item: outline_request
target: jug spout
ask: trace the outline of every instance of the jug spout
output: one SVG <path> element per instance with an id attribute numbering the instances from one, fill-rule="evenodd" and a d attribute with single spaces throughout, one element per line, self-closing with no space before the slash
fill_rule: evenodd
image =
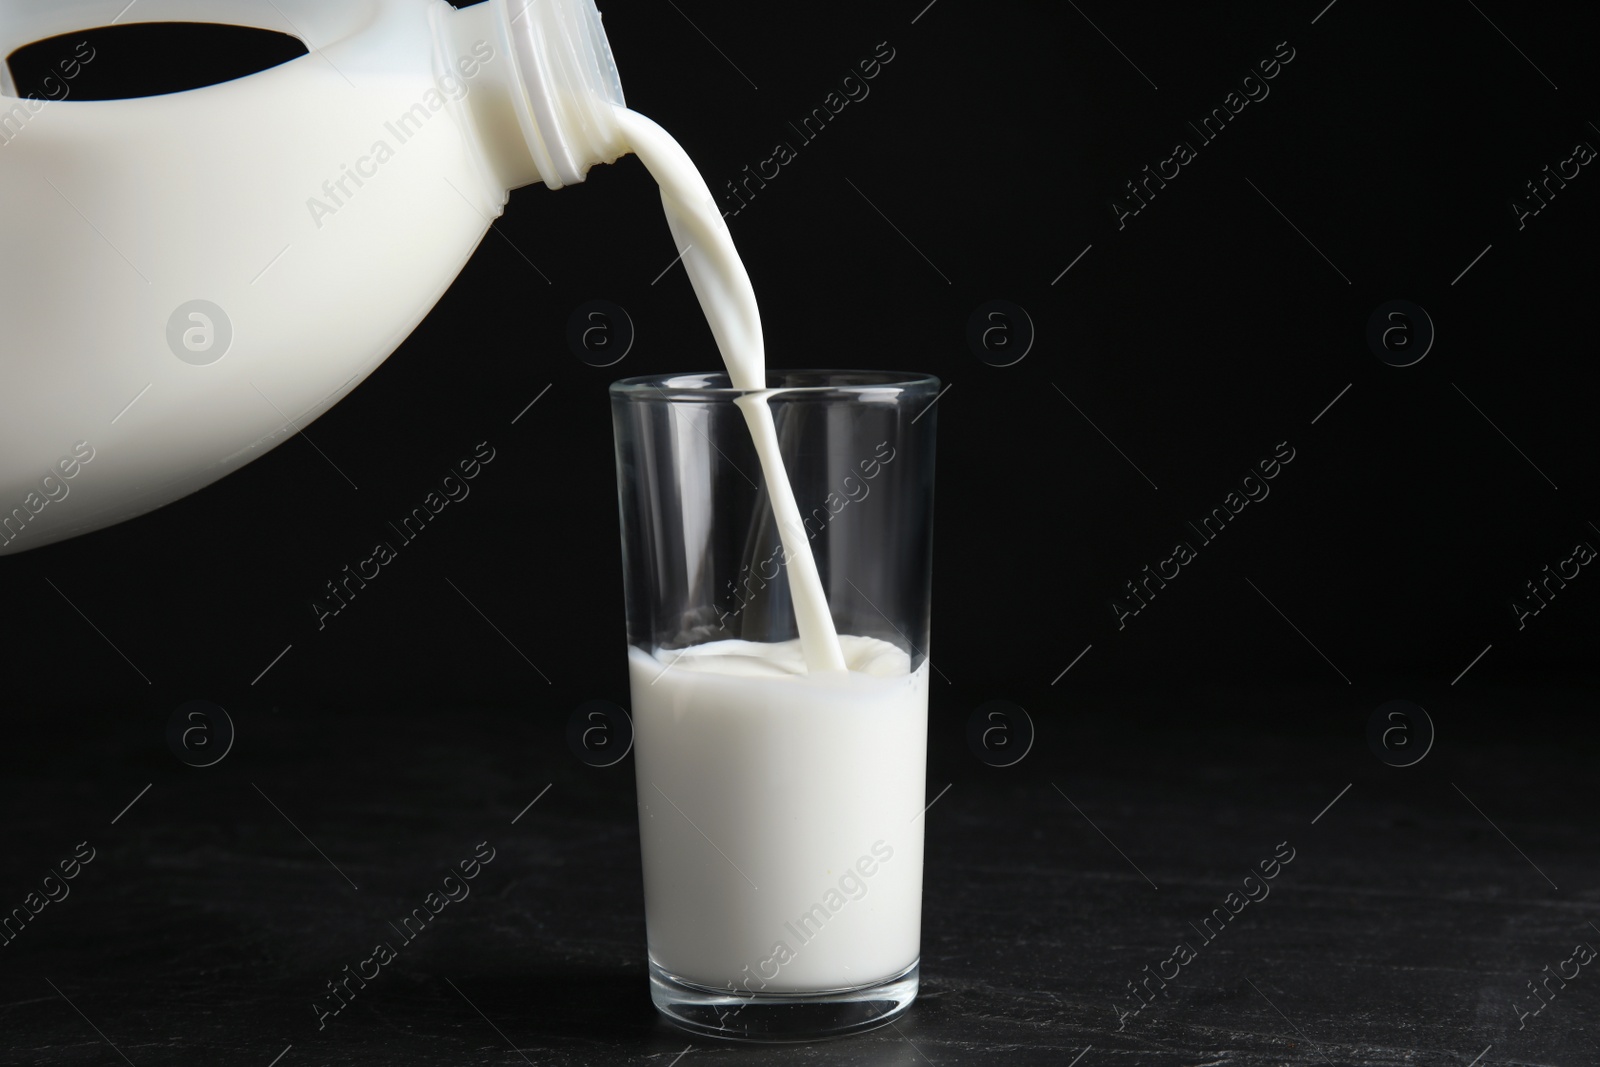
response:
<path id="1" fill-rule="evenodd" d="M 628 151 L 613 110 L 626 104 L 609 44 L 593 0 L 488 0 L 459 10 L 438 4 L 436 74 L 440 81 L 478 78 L 462 101 L 466 116 L 464 123 L 488 172 L 484 178 L 505 191 L 541 181 L 551 189 L 583 181 L 591 165 L 611 162 Z M 506 63 L 478 65 L 473 56 L 492 52 L 508 57 Z"/>

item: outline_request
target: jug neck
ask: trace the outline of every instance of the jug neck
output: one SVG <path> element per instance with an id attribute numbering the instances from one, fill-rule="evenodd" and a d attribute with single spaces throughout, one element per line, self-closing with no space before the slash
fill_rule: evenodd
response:
<path id="1" fill-rule="evenodd" d="M 611 162 L 629 150 L 616 121 L 615 108 L 626 106 L 610 47 L 593 0 L 488 0 L 462 9 L 435 5 L 435 77 L 471 85 L 462 100 L 469 132 L 494 181 L 507 191 L 540 181 L 552 189 L 583 181 L 591 165 Z"/>

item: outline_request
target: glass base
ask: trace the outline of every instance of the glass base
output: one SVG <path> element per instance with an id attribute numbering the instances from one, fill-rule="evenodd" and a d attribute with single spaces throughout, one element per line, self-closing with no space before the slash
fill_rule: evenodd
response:
<path id="1" fill-rule="evenodd" d="M 813 1041 L 861 1033 L 888 1023 L 908 1010 L 918 991 L 920 959 L 901 973 L 863 987 L 815 992 L 739 992 L 707 988 L 675 977 L 650 960 L 651 995 L 656 1008 L 672 1024 L 694 1034 L 737 1041 L 771 1043 Z"/>

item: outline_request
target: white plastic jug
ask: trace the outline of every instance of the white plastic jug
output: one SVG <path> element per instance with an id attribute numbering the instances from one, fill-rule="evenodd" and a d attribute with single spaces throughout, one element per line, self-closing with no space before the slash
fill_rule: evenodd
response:
<path id="1" fill-rule="evenodd" d="M 539 181 L 557 189 L 625 152 L 615 115 L 624 98 L 593 0 L 490 0 L 458 11 L 442 0 L 138 0 L 0 0 L 0 56 L 35 41 L 115 21 L 230 23 L 285 32 L 301 39 L 309 54 L 238 80 L 172 95 L 105 101 L 48 100 L 0 75 L 0 344 L 0 553 L 22 551 L 133 517 L 189 494 L 265 453 L 326 411 L 392 353 L 442 296 L 503 208 L 511 189 Z"/>

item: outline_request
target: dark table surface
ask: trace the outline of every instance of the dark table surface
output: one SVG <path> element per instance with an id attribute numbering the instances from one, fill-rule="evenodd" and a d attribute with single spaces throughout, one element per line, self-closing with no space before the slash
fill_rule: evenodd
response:
<path id="1" fill-rule="evenodd" d="M 987 767 L 957 745 L 958 717 L 936 713 L 930 765 L 921 997 L 898 1025 L 846 1040 L 785 1047 L 742 1047 L 682 1034 L 658 1019 L 649 1003 L 632 761 L 590 768 L 569 753 L 551 716 L 503 708 L 365 711 L 282 707 L 238 717 L 232 751 L 211 768 L 182 766 L 144 716 L 39 716 L 33 741 L 7 758 L 5 907 L 20 906 L 50 868 L 87 844 L 95 858 L 0 951 L 0 1060 L 7 1064 L 671 1064 L 716 1063 L 1294 1065 L 1594 1064 L 1600 1061 L 1600 968 L 1567 963 L 1579 943 L 1600 945 L 1600 873 L 1591 743 L 1525 726 L 1585 707 L 1583 694 L 1479 693 L 1471 729 L 1445 722 L 1425 760 L 1402 769 L 1378 762 L 1360 734 L 1296 735 L 1294 721 L 1349 697 L 1325 690 L 1248 695 L 1080 696 L 1069 713 L 1040 722 L 1038 746 L 1017 766 Z M 312 1003 L 347 964 L 353 966 L 483 841 L 495 851 L 465 899 L 450 905 L 321 1030 Z M 1211 942 L 1195 930 L 1258 863 L 1292 848 L 1294 860 Z M 1161 968 L 1181 941 L 1196 951 L 1159 997 L 1132 1016 L 1128 985 Z M 1527 986 L 1548 968 L 1578 974 L 1535 1003 Z M 1199 724 L 1228 708 L 1247 726 L 1220 731 L 1183 722 L 1188 707 Z"/>

